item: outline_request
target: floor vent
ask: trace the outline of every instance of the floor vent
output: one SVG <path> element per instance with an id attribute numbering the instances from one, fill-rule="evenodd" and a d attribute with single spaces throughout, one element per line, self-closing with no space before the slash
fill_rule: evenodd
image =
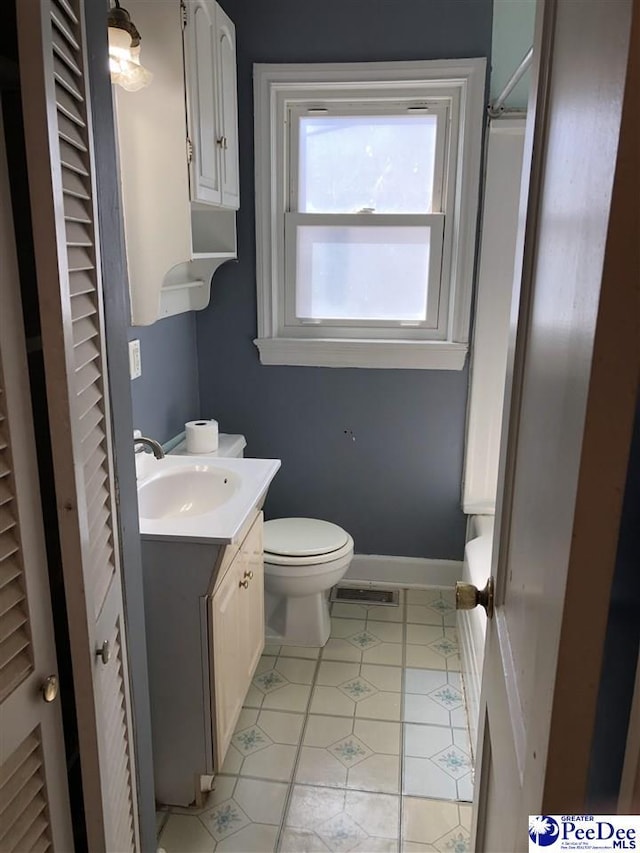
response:
<path id="1" fill-rule="evenodd" d="M 343 602 L 395 606 L 399 606 L 399 589 L 361 588 L 336 586 L 332 588 L 331 597 L 331 602 Z"/>

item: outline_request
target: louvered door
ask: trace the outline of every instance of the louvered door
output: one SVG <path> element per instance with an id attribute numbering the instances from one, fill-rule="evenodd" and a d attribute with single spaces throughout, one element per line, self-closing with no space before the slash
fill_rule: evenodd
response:
<path id="1" fill-rule="evenodd" d="M 99 251 L 97 243 L 88 90 L 85 79 L 82 0 L 22 0 L 17 6 L 25 133 L 56 493 L 71 647 L 89 850 L 122 852 L 139 849 L 133 746 L 111 445 Z"/>
<path id="2" fill-rule="evenodd" d="M 60 700 L 54 693 L 55 682 L 49 681 L 51 702 L 44 702 L 42 688 L 47 678 L 58 678 L 39 493 L 25 345 L 1 113 L 0 109 L 0 316 L 0 849 L 5 853 L 21 851 L 72 850 L 72 845 Z"/>

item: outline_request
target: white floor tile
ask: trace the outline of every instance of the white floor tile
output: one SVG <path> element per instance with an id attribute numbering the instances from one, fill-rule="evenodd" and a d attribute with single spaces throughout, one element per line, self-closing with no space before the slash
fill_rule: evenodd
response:
<path id="1" fill-rule="evenodd" d="M 410 693 L 426 695 L 439 688 L 447 685 L 447 673 L 440 670 L 431 670 L 406 667 L 405 672 L 404 687 L 405 693 Z"/>
<path id="2" fill-rule="evenodd" d="M 283 744 L 297 744 L 300 740 L 303 728 L 305 718 L 304 714 L 265 710 L 260 712 L 258 719 L 258 725 L 273 742 Z"/>
<path id="3" fill-rule="evenodd" d="M 216 845 L 215 841 L 198 817 L 175 814 L 170 814 L 159 839 L 159 846 L 163 847 L 168 853 L 184 853 L 188 851 L 192 853 L 213 853 Z"/>
<path id="4" fill-rule="evenodd" d="M 298 761 L 295 778 L 296 783 L 344 788 L 347 780 L 347 768 L 326 749 L 303 746 Z"/>
<path id="5" fill-rule="evenodd" d="M 451 723 L 452 727 L 457 728 L 467 728 L 467 719 L 466 710 L 464 706 L 463 706 L 456 709 L 451 712 Z"/>
<path id="6" fill-rule="evenodd" d="M 349 816 L 361 826 L 366 828 L 367 833 L 372 837 L 379 838 L 394 839 L 398 837 L 399 823 L 400 800 L 398 796 L 394 796 L 383 794 L 373 794 L 356 791 L 348 791 L 346 795 L 345 810 Z"/>
<path id="7" fill-rule="evenodd" d="M 368 620 L 384 622 L 403 622 L 404 618 L 404 606 L 400 605 L 401 606 L 372 606 L 368 608 L 367 616 Z"/>
<path id="8" fill-rule="evenodd" d="M 349 717 L 342 717 L 318 715 L 309 715 L 304 735 L 303 742 L 305 746 L 327 748 L 353 733 L 353 720 Z"/>
<path id="9" fill-rule="evenodd" d="M 457 781 L 457 798 L 462 801 L 471 802 L 473 801 L 473 783 L 471 774 L 466 775 Z"/>
<path id="10" fill-rule="evenodd" d="M 241 775 L 276 781 L 290 781 L 292 774 L 297 751 L 295 746 L 275 744 L 245 758 L 240 771 Z"/>
<path id="11" fill-rule="evenodd" d="M 446 726 L 450 726 L 450 716 L 448 711 L 440 705 L 433 701 L 427 696 L 416 694 L 405 694 L 404 709 L 404 721 L 408 722 L 428 724 Z"/>
<path id="12" fill-rule="evenodd" d="M 344 661 L 361 662 L 362 658 L 362 653 L 358 648 L 346 640 L 330 638 L 324 647 L 322 653 L 322 657 L 323 661 L 327 660 Z"/>
<path id="13" fill-rule="evenodd" d="M 360 663 L 351 663 L 339 661 L 335 661 L 323 660 L 320 664 L 315 684 L 327 686 L 337 686 L 357 677 L 359 675 Z"/>
<path id="14" fill-rule="evenodd" d="M 360 619 L 365 620 L 367 616 L 367 610 L 366 606 L 353 603 L 336 602 L 332 605 L 331 616 L 337 618 Z"/>
<path id="15" fill-rule="evenodd" d="M 275 667 L 276 671 L 282 674 L 290 683 L 305 684 L 311 684 L 315 673 L 316 661 L 288 657 L 279 659 Z"/>
<path id="16" fill-rule="evenodd" d="M 308 830 L 315 830 L 316 827 L 339 814 L 344 810 L 345 794 L 344 790 L 298 785 L 294 785 L 292 792 L 291 799 L 285 823 L 289 827 L 295 827 Z"/>
<path id="17" fill-rule="evenodd" d="M 425 625 L 407 624 L 407 643 L 413 645 L 426 645 L 445 637 L 445 629 L 441 626 Z"/>
<path id="18" fill-rule="evenodd" d="M 354 734 L 367 746 L 373 751 L 377 753 L 393 755 L 399 755 L 400 747 L 401 726 L 399 723 L 373 720 L 355 719 Z"/>
<path id="19" fill-rule="evenodd" d="M 307 685 L 289 684 L 271 693 L 267 694 L 264 699 L 261 707 L 266 710 L 278 710 L 298 712 L 302 712 L 306 710 L 311 690 L 311 686 Z"/>
<path id="20" fill-rule="evenodd" d="M 401 623 L 377 621 L 373 620 L 368 620 L 367 625 L 367 631 L 376 636 L 383 642 L 401 643 L 403 640 L 403 626 Z"/>
<path id="21" fill-rule="evenodd" d="M 362 655 L 362 662 L 370 664 L 379 664 L 400 666 L 402 663 L 402 645 L 395 643 L 383 643 L 374 647 L 365 650 Z"/>
<path id="22" fill-rule="evenodd" d="M 288 646 L 285 645 L 280 647 L 280 657 L 289 657 L 313 659 L 318 659 L 321 649 L 320 647 Z"/>
<path id="23" fill-rule="evenodd" d="M 371 696 L 362 700 L 357 703 L 355 714 L 357 718 L 366 718 L 376 720 L 384 720 L 399 721 L 401 714 L 401 693 L 379 692 Z"/>
<path id="24" fill-rule="evenodd" d="M 418 604 L 413 604 L 409 603 L 407 606 L 407 623 L 423 624 L 433 626 L 443 627 L 443 615 L 430 607 Z"/>
<path id="25" fill-rule="evenodd" d="M 348 770 L 347 787 L 365 791 L 395 794 L 399 793 L 400 760 L 398 756 L 373 754 Z"/>
<path id="26" fill-rule="evenodd" d="M 298 829 L 286 828 L 283 832 L 280 843 L 279 849 L 280 853 L 324 853 L 330 849 L 315 833 L 308 831 Z"/>
<path id="27" fill-rule="evenodd" d="M 427 646 L 423 645 L 406 645 L 405 656 L 406 665 L 410 667 L 419 668 L 437 669 L 446 671 L 447 665 L 446 659 Z"/>
<path id="28" fill-rule="evenodd" d="M 456 803 L 439 800 L 419 799 L 410 797 L 405 797 L 403 805 L 403 819 L 402 836 L 405 841 L 433 844 L 450 832 L 460 826 L 460 819 L 459 808 Z"/>
<path id="29" fill-rule="evenodd" d="M 239 778 L 233 796 L 234 801 L 240 806 L 253 823 L 272 824 L 278 826 L 282 820 L 288 787 L 288 783 L 283 783 L 267 781 L 258 781 L 253 779 Z"/>
<path id="30" fill-rule="evenodd" d="M 453 744 L 453 735 L 451 729 L 443 726 L 438 726 L 406 724 L 404 736 L 404 751 L 407 756 L 428 758 Z"/>
<path id="31" fill-rule="evenodd" d="M 362 632 L 365 630 L 365 619 L 356 619 L 334 618 L 331 622 L 331 631 L 330 636 L 336 638 L 347 638 Z"/>
<path id="32" fill-rule="evenodd" d="M 278 832 L 278 827 L 253 823 L 225 839 L 216 846 L 216 853 L 259 853 L 274 853 Z"/>
<path id="33" fill-rule="evenodd" d="M 430 759 L 407 757 L 404 766 L 403 793 L 408 795 L 453 800 L 457 798 L 457 789 L 455 780 L 442 770 L 434 765 Z"/>
<path id="34" fill-rule="evenodd" d="M 221 772 L 224 774 L 236 775 L 240 770 L 244 756 L 231 744 L 228 749 Z"/>
<path id="35" fill-rule="evenodd" d="M 355 709 L 355 702 L 352 700 L 336 687 L 322 686 L 316 686 L 313 691 L 310 708 L 310 714 L 325 714 L 353 717 Z"/>
<path id="36" fill-rule="evenodd" d="M 238 831 L 250 823 L 249 818 L 233 799 L 223 802 L 213 808 L 202 813 L 200 819 L 218 843 L 228 836 Z"/>
<path id="37" fill-rule="evenodd" d="M 402 688 L 402 667 L 374 664 L 363 664 L 361 668 L 361 677 L 380 690 L 392 692 L 400 692 Z"/>

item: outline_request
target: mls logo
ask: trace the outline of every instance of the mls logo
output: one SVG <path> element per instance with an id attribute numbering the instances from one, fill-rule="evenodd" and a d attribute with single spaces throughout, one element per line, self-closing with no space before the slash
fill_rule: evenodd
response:
<path id="1" fill-rule="evenodd" d="M 558 824 L 554 818 L 549 816 L 532 816 L 529 820 L 529 838 L 536 844 L 541 847 L 545 847 L 554 844 L 559 837 L 559 828 Z"/>

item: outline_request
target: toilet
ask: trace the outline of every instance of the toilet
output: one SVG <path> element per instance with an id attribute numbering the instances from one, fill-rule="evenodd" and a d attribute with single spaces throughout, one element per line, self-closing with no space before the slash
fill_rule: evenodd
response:
<path id="1" fill-rule="evenodd" d="M 265 615 L 267 627 L 267 642 L 300 646 L 323 646 L 329 638 L 330 624 L 328 600 L 329 590 L 343 578 L 353 558 L 354 546 L 352 537 L 338 525 L 322 520 L 307 518 L 281 518 L 267 521 L 264 526 L 264 541 Z"/>
<path id="2" fill-rule="evenodd" d="M 281 518 L 264 522 L 264 544 L 265 615 L 267 642 L 276 644 L 298 646 L 323 646 L 329 638 L 330 626 L 328 597 L 330 589 L 341 580 L 347 571 L 353 557 L 354 545 L 352 537 L 338 525 L 322 520 L 307 518 Z M 245 436 L 220 433 L 218 449 L 210 454 L 196 454 L 216 457 L 243 457 L 246 444 Z M 189 456 L 183 439 L 169 453 Z"/>

